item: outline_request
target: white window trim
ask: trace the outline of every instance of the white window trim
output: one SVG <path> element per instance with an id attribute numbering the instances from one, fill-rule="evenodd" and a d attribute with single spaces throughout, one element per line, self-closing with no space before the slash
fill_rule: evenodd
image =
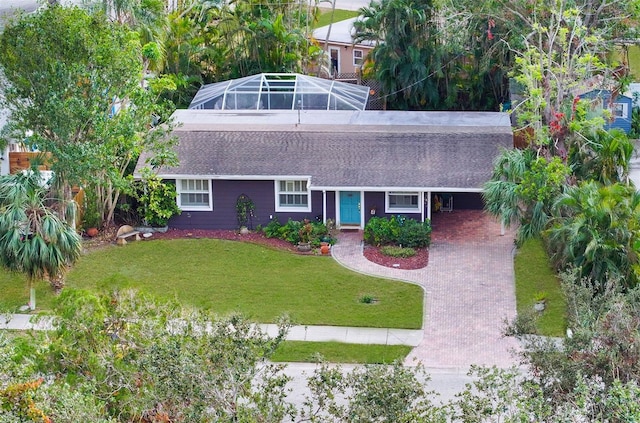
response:
<path id="1" fill-rule="evenodd" d="M 623 102 L 614 102 L 611 107 L 610 110 L 612 117 L 616 119 L 629 119 L 628 110 L 628 104 Z M 618 104 L 622 106 L 622 116 L 616 116 L 615 113 L 615 108 Z"/>
<path id="2" fill-rule="evenodd" d="M 385 194 L 385 213 L 389 214 L 406 213 L 422 213 L 423 199 L 423 194 L 420 192 L 416 192 L 412 191 L 410 192 L 398 191 L 386 191 Z M 390 207 L 389 200 L 389 196 L 393 194 L 396 195 L 414 195 L 418 196 L 418 202 L 416 208 L 394 208 Z"/>
<path id="3" fill-rule="evenodd" d="M 353 65 L 354 67 L 363 66 L 365 57 L 364 50 L 358 49 L 353 49 L 352 58 L 353 56 Z M 361 61 L 361 63 L 357 63 L 356 60 L 356 52 L 360 52 L 361 53 L 361 57 L 359 58 Z"/>
<path id="4" fill-rule="evenodd" d="M 177 195 L 176 199 L 178 207 L 183 211 L 213 211 L 213 203 L 212 186 L 211 179 L 201 178 L 183 178 L 179 179 L 176 179 L 176 189 Z M 192 206 L 188 205 L 186 206 L 182 206 L 181 201 L 181 196 L 182 192 L 180 180 L 206 180 L 207 182 L 209 203 L 208 206 Z"/>
<path id="5" fill-rule="evenodd" d="M 310 181 L 306 179 L 302 178 L 303 179 L 282 179 L 274 181 L 274 192 L 275 212 L 293 213 L 294 212 L 311 212 L 311 198 Z M 307 207 L 281 206 L 279 200 L 280 191 L 279 184 L 283 181 L 306 181 L 307 190 L 306 192 L 308 199 L 307 203 Z"/>

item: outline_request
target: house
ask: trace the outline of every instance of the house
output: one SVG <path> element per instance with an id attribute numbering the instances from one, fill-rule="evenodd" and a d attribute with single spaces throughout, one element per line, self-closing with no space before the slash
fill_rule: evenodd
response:
<path id="1" fill-rule="evenodd" d="M 604 129 L 608 130 L 615 128 L 623 130 L 627 135 L 631 130 L 631 124 L 633 104 L 633 99 L 628 96 L 618 94 L 611 102 L 611 91 L 598 89 L 592 90 L 580 95 L 580 98 L 591 100 L 593 109 L 609 109 L 611 116 L 611 120 L 606 123 Z"/>
<path id="2" fill-rule="evenodd" d="M 274 216 L 283 223 L 288 219 L 334 220 L 340 228 L 362 228 L 372 216 L 403 215 L 421 220 L 432 217 L 436 200 L 449 200 L 446 205 L 458 208 L 482 208 L 482 185 L 490 178 L 494 159 L 503 148 L 512 148 L 513 138 L 508 114 L 488 112 L 424 112 L 349 110 L 290 110 L 187 109 L 175 111 L 174 118 L 179 125 L 172 134 L 180 141 L 175 148 L 180 161 L 178 166 L 157 169 L 159 177 L 176 183 L 177 202 L 183 213 L 170 219 L 169 226 L 180 228 L 229 229 L 237 228 L 236 203 L 240 195 L 248 196 L 256 206 L 251 225 L 266 225 Z M 141 155 L 134 174 L 139 175 L 149 155 Z"/>
<path id="3" fill-rule="evenodd" d="M 358 19 L 357 17 L 333 23 L 334 24 L 317 28 L 313 32 L 313 38 L 326 53 L 330 61 L 330 76 L 339 80 L 354 80 L 358 78 L 367 56 L 376 45 L 371 42 L 365 42 L 354 44 L 353 39 L 354 31 L 353 24 Z"/>

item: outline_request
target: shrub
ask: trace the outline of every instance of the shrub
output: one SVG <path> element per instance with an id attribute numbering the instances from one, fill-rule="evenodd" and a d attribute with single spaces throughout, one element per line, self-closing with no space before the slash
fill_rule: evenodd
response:
<path id="1" fill-rule="evenodd" d="M 282 226 L 278 220 L 275 216 L 262 230 L 266 237 L 269 238 L 279 238 L 279 233 L 280 229 Z"/>
<path id="2" fill-rule="evenodd" d="M 388 218 L 384 217 L 372 217 L 364 228 L 364 241 L 372 245 L 400 245 L 411 248 L 420 248 L 430 245 L 431 237 L 431 227 L 429 219 L 422 223 L 412 219 L 408 219 L 404 216 L 399 215 Z"/>
<path id="3" fill-rule="evenodd" d="M 288 219 L 287 223 L 280 228 L 278 232 L 279 233 L 278 238 L 283 239 L 293 244 L 297 244 L 300 240 L 300 230 L 302 227 L 302 223 L 299 221 L 295 221 L 291 219 Z"/>
<path id="4" fill-rule="evenodd" d="M 413 219 L 407 219 L 400 228 L 397 244 L 408 247 L 417 248 L 425 247 L 430 245 L 431 237 L 431 228 L 430 221 L 426 220 L 425 222 L 421 223 Z"/>
<path id="5" fill-rule="evenodd" d="M 277 238 L 285 240 L 293 244 L 296 244 L 304 239 L 308 239 L 312 246 L 319 247 L 321 241 L 327 239 L 329 232 L 327 227 L 322 222 L 311 222 L 307 220 L 303 222 L 297 221 L 290 219 L 283 226 L 275 216 L 262 230 L 267 238 Z M 328 242 L 333 243 L 334 240 L 330 238 Z"/>
<path id="6" fill-rule="evenodd" d="M 394 246 L 383 246 L 380 251 L 384 255 L 397 258 L 405 258 L 412 257 L 416 255 L 415 249 L 406 247 Z"/>

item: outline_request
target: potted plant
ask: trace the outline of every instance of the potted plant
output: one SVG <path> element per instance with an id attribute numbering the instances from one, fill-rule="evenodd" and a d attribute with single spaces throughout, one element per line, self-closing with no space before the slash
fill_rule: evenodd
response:
<path id="1" fill-rule="evenodd" d="M 308 219 L 305 219 L 302 224 L 301 228 L 298 232 L 300 240 L 298 244 L 298 250 L 301 251 L 307 252 L 311 250 L 311 246 L 310 242 L 313 231 L 313 227 L 311 223 Z"/>

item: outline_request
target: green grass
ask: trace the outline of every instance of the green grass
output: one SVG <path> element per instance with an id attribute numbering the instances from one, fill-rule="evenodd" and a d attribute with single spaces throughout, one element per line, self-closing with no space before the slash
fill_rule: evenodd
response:
<path id="1" fill-rule="evenodd" d="M 336 342 L 319 342 L 285 341 L 278 348 L 272 358 L 273 361 L 282 362 L 316 362 L 319 354 L 324 360 L 334 363 L 349 363 L 374 364 L 391 363 L 396 360 L 405 358 L 411 350 L 411 347 L 399 345 L 376 345 L 348 344 Z"/>
<path id="2" fill-rule="evenodd" d="M 20 306 L 26 305 L 29 300 L 29 289 L 24 275 L 0 269 L 0 288 L 2 292 L 0 296 L 0 311 L 16 312 Z M 40 281 L 35 283 L 36 289 L 36 304 L 38 308 L 51 309 L 54 297 L 47 282 Z"/>
<path id="3" fill-rule="evenodd" d="M 630 72 L 636 80 L 640 77 L 640 46 L 634 46 L 628 46 L 628 56 L 629 62 L 628 67 L 629 65 Z"/>
<path id="4" fill-rule="evenodd" d="M 119 288 L 135 288 L 163 298 L 175 298 L 184 304 L 212 310 L 222 315 L 238 311 L 257 322 L 272 322 L 286 312 L 295 324 L 309 324 L 420 329 L 422 324 L 423 290 L 416 285 L 366 276 L 347 270 L 328 257 L 294 254 L 253 244 L 211 239 L 179 239 L 132 242 L 123 247 L 111 247 L 95 251 L 81 258 L 67 276 L 67 287 L 101 291 L 107 291 Z M 364 294 L 373 295 L 378 301 L 374 304 L 362 304 L 358 299 Z M 51 293 L 39 297 L 40 305 L 50 304 Z M 23 301 L 21 294 L 17 300 Z"/>
<path id="5" fill-rule="evenodd" d="M 331 9 L 326 9 L 322 8 L 324 9 L 320 9 L 320 14 L 317 22 L 313 26 L 314 29 L 331 24 Z M 358 16 L 360 14 L 356 11 L 344 10 L 340 9 L 336 9 L 333 16 L 333 22 L 337 22 Z"/>
<path id="6" fill-rule="evenodd" d="M 535 302 L 535 297 L 538 292 L 544 291 L 547 295 L 546 308 L 539 317 L 537 327 L 539 334 L 549 336 L 562 336 L 566 329 L 566 304 L 557 275 L 550 265 L 548 257 L 544 249 L 541 239 L 532 239 L 527 241 L 519 248 L 514 262 L 517 308 L 518 313 L 523 313 L 532 309 Z"/>

